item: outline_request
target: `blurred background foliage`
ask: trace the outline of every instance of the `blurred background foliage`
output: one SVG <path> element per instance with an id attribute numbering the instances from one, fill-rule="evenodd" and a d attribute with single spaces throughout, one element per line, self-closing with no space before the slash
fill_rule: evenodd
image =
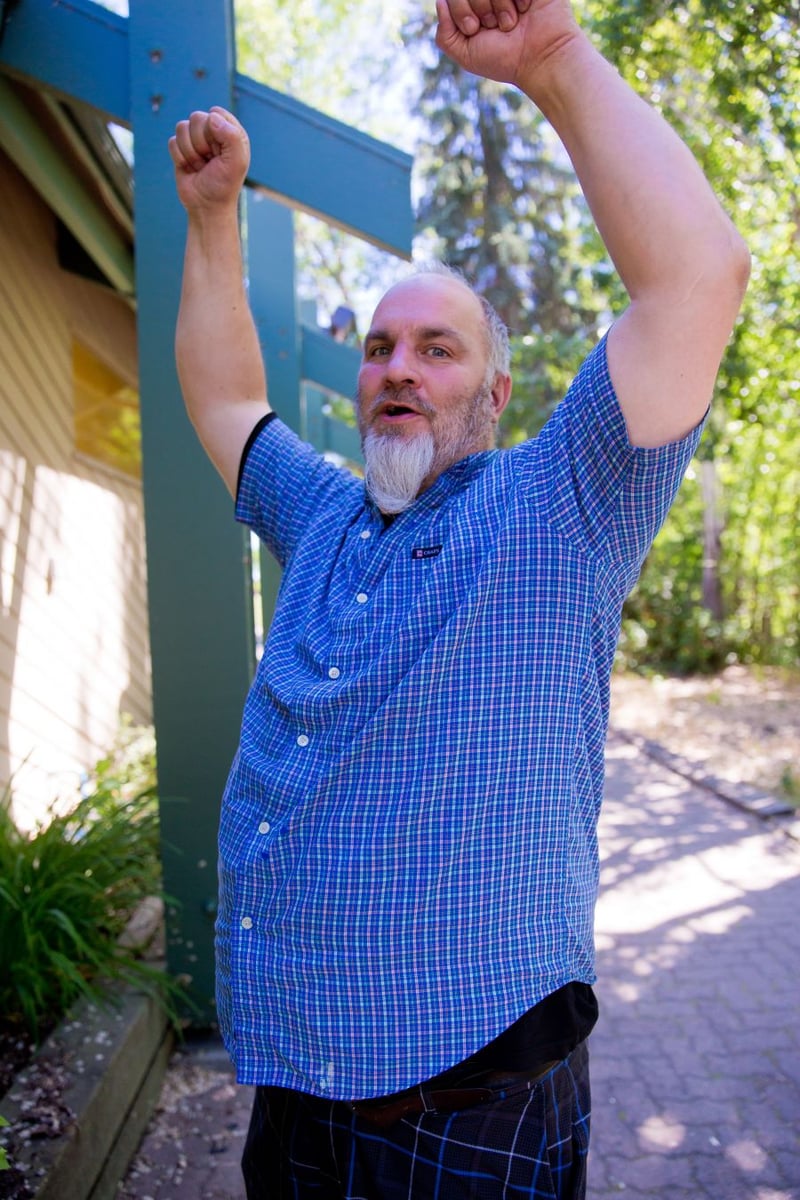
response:
<path id="1" fill-rule="evenodd" d="M 750 246 L 754 267 L 745 306 L 723 363 L 709 423 L 696 460 L 625 610 L 619 661 L 636 669 L 685 672 L 713 670 L 733 661 L 796 666 L 800 619 L 800 208 L 799 132 L 800 86 L 800 0 L 575 0 L 576 16 L 633 87 L 666 116 L 696 154 L 719 196 Z M 415 256 L 437 255 L 462 268 L 505 317 L 512 333 L 515 387 L 503 434 L 507 445 L 535 434 L 555 406 L 585 353 L 625 304 L 624 293 L 600 242 L 560 145 L 543 119 L 512 89 L 468 75 L 434 50 L 432 5 L 415 0 L 296 0 L 274 0 L 267 10 L 255 0 L 236 0 L 239 69 L 415 154 L 415 197 L 418 233 Z M 300 284 L 325 310 L 346 302 L 364 323 L 377 296 L 397 275 L 397 263 L 310 218 L 297 219 Z"/>

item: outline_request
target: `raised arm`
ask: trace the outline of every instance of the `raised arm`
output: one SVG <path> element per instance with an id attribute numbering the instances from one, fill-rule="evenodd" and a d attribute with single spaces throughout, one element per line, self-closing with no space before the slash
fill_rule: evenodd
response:
<path id="1" fill-rule="evenodd" d="M 720 361 L 739 309 L 749 273 L 749 254 L 687 147 L 658 113 L 637 96 L 596 50 L 578 26 L 566 0 L 437 0 L 438 44 L 452 58 L 473 73 L 516 85 L 535 103 L 557 131 L 570 157 L 599 230 L 631 301 L 609 334 L 609 366 L 633 444 L 654 447 L 681 437 L 697 424 L 709 404 Z"/>
<path id="2" fill-rule="evenodd" d="M 182 292 L 176 334 L 176 357 L 178 373 L 189 416 L 206 451 L 230 490 L 234 495 L 243 445 L 260 417 L 269 412 L 262 355 L 245 292 L 238 220 L 238 198 L 249 166 L 249 145 L 246 132 L 233 115 L 215 106 L 207 112 L 195 112 L 178 126 L 169 144 L 179 197 L 188 211 L 188 226 Z"/>

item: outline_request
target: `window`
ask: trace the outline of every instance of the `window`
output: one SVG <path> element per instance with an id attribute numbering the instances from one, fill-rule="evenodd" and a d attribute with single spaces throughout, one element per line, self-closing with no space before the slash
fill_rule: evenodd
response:
<path id="1" fill-rule="evenodd" d="M 141 477 L 141 446 L 139 401 L 138 392 L 82 344 L 73 342 L 73 367 L 75 406 L 75 434 L 76 450 L 86 455 L 137 479 Z"/>

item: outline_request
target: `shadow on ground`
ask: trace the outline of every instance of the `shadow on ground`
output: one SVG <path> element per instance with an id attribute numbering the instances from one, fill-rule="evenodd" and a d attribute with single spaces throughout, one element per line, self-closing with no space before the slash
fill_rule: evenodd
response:
<path id="1" fill-rule="evenodd" d="M 601 827 L 602 870 L 597 922 L 600 1022 L 592 1040 L 594 1103 L 591 1199 L 656 1197 L 674 1200 L 798 1200 L 800 1196 L 800 990 L 797 983 L 800 958 L 800 849 L 776 827 L 740 811 L 638 757 L 632 749 L 612 740 L 609 750 L 607 795 Z"/>

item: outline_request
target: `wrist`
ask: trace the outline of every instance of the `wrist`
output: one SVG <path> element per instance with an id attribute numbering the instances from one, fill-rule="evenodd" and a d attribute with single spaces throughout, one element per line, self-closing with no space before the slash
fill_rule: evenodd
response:
<path id="1" fill-rule="evenodd" d="M 240 238 L 240 229 L 238 199 L 232 202 L 219 202 L 197 205 L 187 209 L 188 223 L 188 236 L 196 240 L 203 246 L 218 246 L 228 244 L 234 239 L 238 245 Z"/>
<path id="2" fill-rule="evenodd" d="M 545 48 L 531 60 L 523 58 L 520 62 L 515 85 L 521 90 L 547 115 L 549 103 L 565 92 L 573 93 L 583 89 L 587 73 L 596 61 L 601 57 L 577 23 L 572 23 L 553 37 Z"/>

